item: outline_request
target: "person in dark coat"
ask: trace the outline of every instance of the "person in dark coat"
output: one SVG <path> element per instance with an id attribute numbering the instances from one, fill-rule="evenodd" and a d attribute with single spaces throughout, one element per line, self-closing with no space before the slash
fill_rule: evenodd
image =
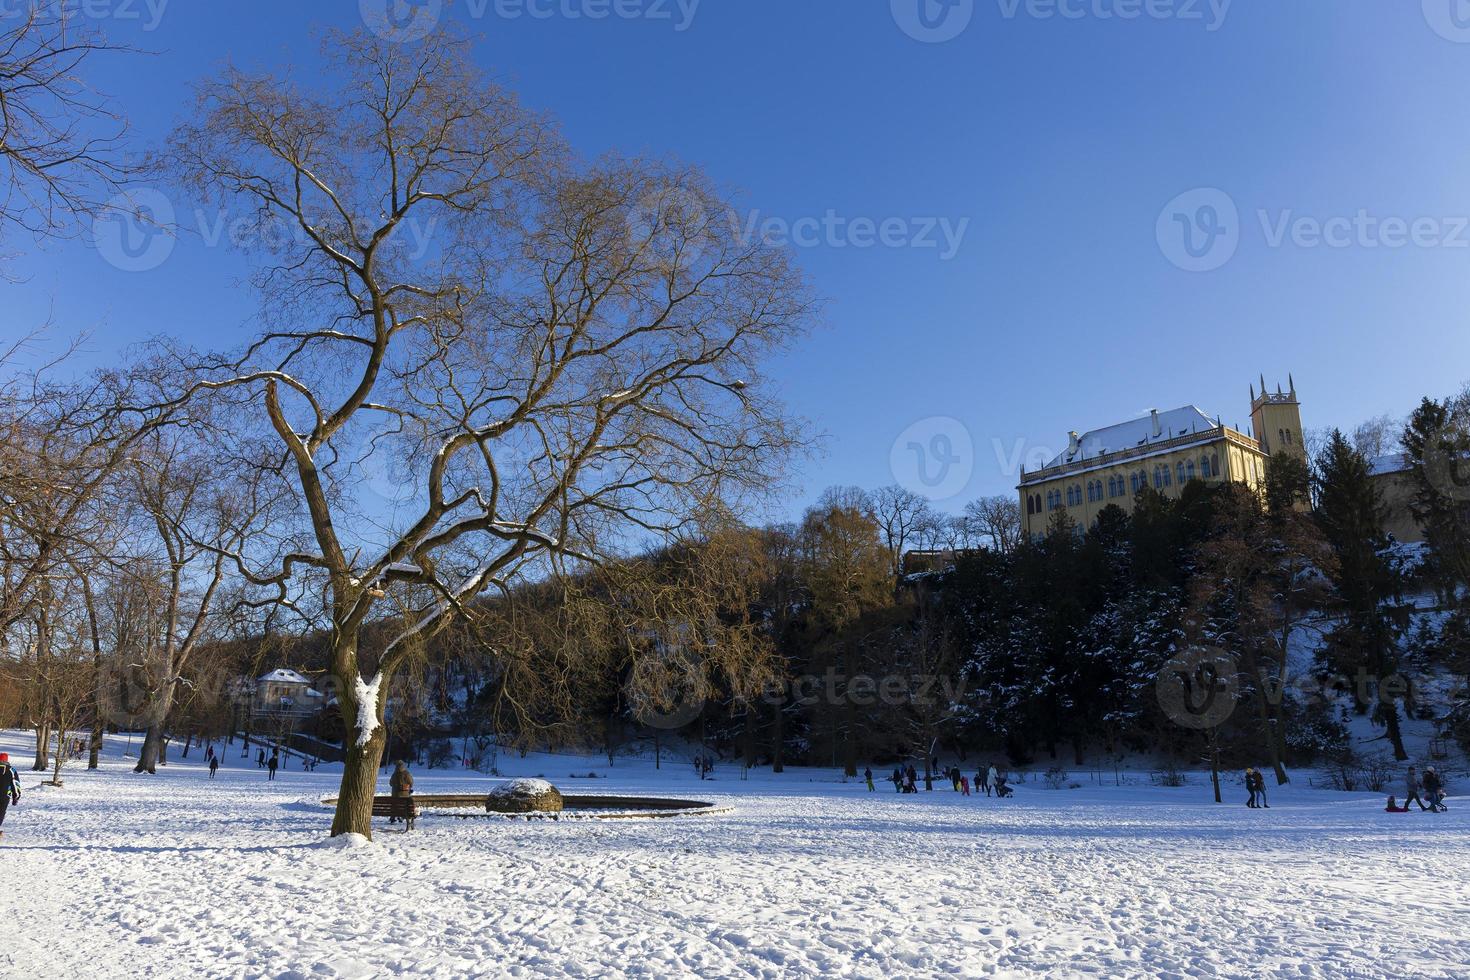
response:
<path id="1" fill-rule="evenodd" d="M 272 754 L 267 765 L 268 771 L 268 781 L 274 781 L 276 777 L 276 773 L 279 765 L 279 756 L 276 754 Z"/>
<path id="2" fill-rule="evenodd" d="M 1407 805 L 1400 807 L 1396 804 L 1396 800 L 1394 796 L 1390 795 L 1387 800 L 1385 812 L 1404 813 L 1410 812 Z"/>
<path id="3" fill-rule="evenodd" d="M 209 761 L 209 767 L 210 779 L 215 779 L 220 765 L 218 757 L 214 757 L 212 756 Z"/>
<path id="4" fill-rule="evenodd" d="M 983 764 L 977 768 L 975 779 L 975 785 L 978 789 L 982 789 L 988 798 L 991 794 L 991 787 L 988 774 L 988 767 Z"/>
<path id="5" fill-rule="evenodd" d="M 0 752 L 0 826 L 3 826 L 4 821 L 8 808 L 13 805 L 18 805 L 21 797 L 20 788 L 20 778 L 16 769 L 10 764 L 8 754 Z M 0 830 L 0 836 L 3 836 L 3 830 Z"/>
<path id="6" fill-rule="evenodd" d="M 949 775 L 954 791 L 961 792 L 960 784 L 962 775 L 958 766 L 954 766 L 949 771 Z"/>
<path id="7" fill-rule="evenodd" d="M 1422 784 L 1432 812 L 1447 812 L 1447 806 L 1443 803 L 1445 796 L 1443 779 L 1433 767 L 1427 767 L 1423 775 Z"/>
<path id="8" fill-rule="evenodd" d="M 1420 796 L 1421 784 L 1415 767 L 1411 766 L 1407 770 L 1405 785 L 1406 793 L 1403 805 L 1407 808 L 1411 801 L 1417 803 L 1422 811 L 1428 810 Z"/>
<path id="9" fill-rule="evenodd" d="M 257 762 L 258 768 L 265 768 L 266 764 L 266 756 L 263 748 L 258 751 Z"/>
<path id="10" fill-rule="evenodd" d="M 404 761 L 400 760 L 395 765 L 395 770 L 390 779 L 390 794 L 396 798 L 412 797 L 414 784 L 413 778 Z M 398 823 L 398 817 L 390 817 L 390 823 Z"/>
<path id="11" fill-rule="evenodd" d="M 904 775 L 901 767 L 896 767 L 893 772 L 890 778 L 894 785 L 896 792 L 901 794 L 903 791 Z"/>
<path id="12" fill-rule="evenodd" d="M 870 792 L 875 791 L 876 788 L 874 783 L 872 771 L 870 767 L 865 767 L 864 772 L 864 776 L 867 788 Z"/>
<path id="13" fill-rule="evenodd" d="M 1258 807 L 1257 798 L 1255 776 L 1255 771 L 1252 767 L 1247 767 L 1244 772 L 1244 783 L 1249 793 L 1249 798 L 1246 805 L 1250 808 L 1254 808 Z"/>

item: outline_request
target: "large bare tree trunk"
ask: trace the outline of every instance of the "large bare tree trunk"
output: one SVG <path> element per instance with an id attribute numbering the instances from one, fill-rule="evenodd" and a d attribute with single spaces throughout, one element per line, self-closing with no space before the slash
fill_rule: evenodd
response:
<path id="1" fill-rule="evenodd" d="M 772 769 L 773 773 L 784 773 L 784 768 L 784 699 L 775 705 L 775 715 L 773 725 L 773 762 Z"/>
<path id="2" fill-rule="evenodd" d="M 160 698 L 155 704 L 149 716 L 144 740 L 134 772 L 155 774 L 157 765 L 166 764 L 166 758 L 164 745 L 166 716 L 169 706 Z"/>
<path id="3" fill-rule="evenodd" d="M 386 745 L 386 732 L 381 723 L 364 746 L 357 746 L 353 728 L 349 726 L 345 737 L 348 744 L 341 786 L 331 832 L 332 837 L 350 833 L 372 838 L 371 822 L 373 799 L 375 795 L 380 764 Z"/>
<path id="4" fill-rule="evenodd" d="M 36 752 L 32 771 L 43 772 L 49 768 L 50 757 L 49 752 L 49 741 L 51 726 L 49 722 L 43 722 L 35 728 L 36 738 Z"/>

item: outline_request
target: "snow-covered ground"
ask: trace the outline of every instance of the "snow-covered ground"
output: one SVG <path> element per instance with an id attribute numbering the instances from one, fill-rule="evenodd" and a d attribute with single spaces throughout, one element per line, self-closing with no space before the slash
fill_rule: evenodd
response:
<path id="1" fill-rule="evenodd" d="M 689 768 L 545 756 L 502 761 L 513 775 L 544 775 L 569 792 L 629 792 L 709 799 L 736 806 L 731 815 L 658 820 L 539 823 L 426 816 L 411 835 L 379 825 L 375 842 L 325 839 L 330 814 L 313 801 L 335 787 L 334 773 L 283 771 L 273 784 L 235 749 L 213 783 L 194 757 L 149 777 L 129 774 L 120 743 L 111 742 L 103 771 L 68 770 L 63 789 L 45 788 L 28 772 L 21 807 L 10 812 L 0 850 L 0 977 L 776 976 L 1382 976 L 1470 976 L 1470 807 L 1452 797 L 1449 814 L 1385 814 L 1378 795 L 1332 793 L 1299 785 L 1271 792 L 1271 810 L 1246 810 L 1238 783 L 1229 788 L 1230 805 L 1215 806 L 1202 779 L 1177 790 L 1135 785 L 1049 790 L 1029 781 L 1007 802 L 937 791 L 902 797 L 810 769 L 742 779 L 728 766 L 702 784 Z M 474 775 L 418 772 L 418 791 L 480 791 L 496 783 Z M 0 732 L 0 747 L 25 764 L 27 738 Z M 608 779 L 568 779 L 594 769 Z"/>

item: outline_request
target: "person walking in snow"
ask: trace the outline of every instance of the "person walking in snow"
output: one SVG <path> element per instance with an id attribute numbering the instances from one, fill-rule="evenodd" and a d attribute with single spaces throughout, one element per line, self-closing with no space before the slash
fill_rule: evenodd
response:
<path id="1" fill-rule="evenodd" d="M 872 771 L 870 767 L 865 767 L 864 776 L 867 788 L 869 792 L 873 792 L 876 788 L 874 783 Z"/>
<path id="2" fill-rule="evenodd" d="M 1253 767 L 1246 767 L 1244 774 L 1244 783 L 1249 793 L 1249 797 L 1246 805 L 1250 808 L 1258 808 L 1256 773 Z"/>
<path id="3" fill-rule="evenodd" d="M 983 790 L 988 798 L 990 794 L 990 787 L 987 770 L 987 767 L 982 763 L 977 769 L 974 780 L 974 785 L 977 792 Z"/>
<path id="4" fill-rule="evenodd" d="M 268 771 L 268 781 L 275 781 L 277 771 L 279 764 L 279 758 L 278 754 L 272 754 L 267 765 Z"/>
<path id="5" fill-rule="evenodd" d="M 914 765 L 909 765 L 906 774 L 905 792 L 910 793 L 917 793 L 917 773 Z"/>
<path id="6" fill-rule="evenodd" d="M 209 760 L 209 767 L 210 779 L 215 779 L 219 768 L 219 758 L 216 756 L 211 756 Z"/>
<path id="7" fill-rule="evenodd" d="M 1407 771 L 1405 787 L 1406 793 L 1403 805 L 1407 808 L 1411 801 L 1417 803 L 1422 811 L 1428 810 L 1420 796 L 1421 784 L 1415 767 L 1410 766 Z"/>
<path id="8" fill-rule="evenodd" d="M 266 757 L 263 747 L 258 751 L 257 762 L 258 768 L 265 768 L 266 764 Z"/>
<path id="9" fill-rule="evenodd" d="M 955 792 L 960 792 L 960 786 L 962 775 L 958 765 L 949 769 L 949 775 L 953 788 Z"/>
<path id="10" fill-rule="evenodd" d="M 987 792 L 988 797 L 992 786 L 998 794 L 1000 786 L 1000 781 L 998 771 L 993 764 L 987 767 L 987 778 L 986 782 Z"/>
<path id="11" fill-rule="evenodd" d="M 8 754 L 0 752 L 0 827 L 3 827 L 4 820 L 8 809 L 11 805 L 18 805 L 21 797 L 20 788 L 20 778 L 16 769 L 10 764 Z M 3 836 L 3 829 L 0 829 L 0 836 Z"/>
<path id="12" fill-rule="evenodd" d="M 901 767 L 896 767 L 890 777 L 890 781 L 894 784 L 897 793 L 902 793 L 904 779 Z"/>
<path id="13" fill-rule="evenodd" d="M 960 785 L 961 791 L 964 796 L 971 796 L 969 778 L 961 774 L 960 781 Z"/>
<path id="14" fill-rule="evenodd" d="M 1422 781 L 1424 791 L 1432 812 L 1447 812 L 1447 807 L 1443 802 L 1445 797 L 1444 786 L 1442 778 L 1433 767 L 1426 767 Z"/>
<path id="15" fill-rule="evenodd" d="M 1266 799 L 1266 788 L 1264 775 L 1257 769 L 1252 768 L 1252 772 L 1254 780 L 1253 793 L 1257 801 L 1258 808 L 1269 808 L 1269 804 Z"/>

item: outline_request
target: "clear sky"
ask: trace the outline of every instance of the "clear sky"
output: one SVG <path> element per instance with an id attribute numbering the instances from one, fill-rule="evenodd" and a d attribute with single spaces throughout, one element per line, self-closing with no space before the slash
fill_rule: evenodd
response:
<path id="1" fill-rule="evenodd" d="M 1017 462 L 1063 449 L 1066 433 L 1192 402 L 1229 423 L 1248 424 L 1248 382 L 1296 377 L 1306 426 L 1352 426 L 1370 415 L 1406 413 L 1424 393 L 1443 397 L 1470 380 L 1470 102 L 1470 4 L 1457 0 L 853 0 L 459 0 L 415 0 L 425 14 L 473 22 L 479 59 L 535 106 L 556 114 L 574 143 L 591 155 L 609 148 L 674 156 L 702 165 L 759 216 L 801 233 L 794 247 L 827 304 L 824 324 L 774 370 L 792 406 L 828 435 L 824 455 L 805 468 L 793 512 L 830 484 L 915 483 L 919 454 L 945 509 L 1015 486 Z M 14 336 L 47 319 L 59 335 L 90 332 L 89 358 L 103 364 L 125 345 L 164 330 L 205 345 L 235 343 L 248 328 L 254 305 L 237 255 L 186 236 L 156 270 L 126 273 L 80 242 L 9 260 L 0 333 Z M 229 60 L 244 66 L 293 64 L 306 77 L 316 65 L 315 25 L 355 25 L 378 1 L 73 0 L 113 36 L 153 50 L 152 57 L 98 62 L 96 79 L 129 110 L 140 149 L 159 139 L 187 109 L 189 84 Z"/>

